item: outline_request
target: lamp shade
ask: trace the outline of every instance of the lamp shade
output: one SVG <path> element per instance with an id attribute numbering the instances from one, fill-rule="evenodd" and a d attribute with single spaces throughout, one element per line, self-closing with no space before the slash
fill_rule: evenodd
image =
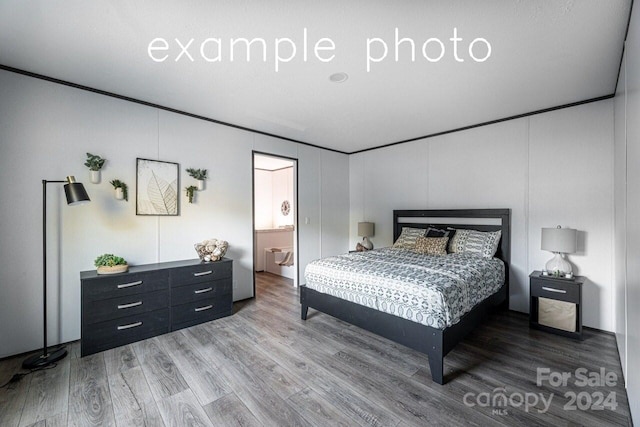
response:
<path id="1" fill-rule="evenodd" d="M 69 205 L 74 205 L 81 204 L 91 201 L 82 183 L 75 182 L 75 176 L 67 176 L 67 182 L 64 186 L 65 196 Z"/>
<path id="2" fill-rule="evenodd" d="M 363 237 L 370 237 L 374 236 L 374 223 L 370 222 L 359 222 L 358 225 L 358 236 Z"/>
<path id="3" fill-rule="evenodd" d="M 565 253 L 575 253 L 577 244 L 577 231 L 574 229 L 558 227 L 556 228 L 542 228 L 541 249 L 552 252 Z"/>

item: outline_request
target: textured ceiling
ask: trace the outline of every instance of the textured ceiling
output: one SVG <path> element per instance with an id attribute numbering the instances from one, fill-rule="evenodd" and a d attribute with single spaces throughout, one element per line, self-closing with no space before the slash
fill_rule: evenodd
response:
<path id="1" fill-rule="evenodd" d="M 4 0 L 0 3 L 0 64 L 320 146 L 350 152 L 602 96 L 614 93 L 631 0 L 507 0 L 429 1 L 333 0 L 313 1 L 97 0 L 88 1 Z M 231 38 L 264 39 L 266 58 L 263 62 L 260 44 L 252 45 L 250 61 L 241 43 L 232 62 L 230 58 Z M 475 38 L 485 38 L 491 46 L 491 55 L 482 63 L 470 58 L 469 45 Z M 219 62 L 207 62 L 200 49 L 206 38 L 219 38 L 222 48 Z M 432 63 L 423 57 L 422 46 L 429 39 L 439 39 L 444 47 L 442 59 Z M 168 55 L 164 62 L 154 62 L 147 53 L 150 42 L 156 38 L 166 38 L 169 50 L 152 52 L 156 59 Z M 313 47 L 320 38 L 331 38 L 336 50 L 317 53 L 328 62 L 318 60 Z M 401 37 L 414 40 L 416 61 L 412 61 L 409 41 L 401 44 L 395 61 L 395 28 Z M 296 45 L 296 54 L 290 62 L 280 61 L 276 72 L 276 38 L 281 38 L 279 56 L 284 59 L 291 56 L 291 43 Z M 437 40 L 429 41 L 426 53 L 433 61 L 443 52 Z M 487 54 L 487 45 L 477 40 L 471 52 L 480 60 Z M 377 62 L 367 61 L 367 39 L 380 38 L 370 44 L 370 58 L 382 58 L 384 41 L 387 45 L 387 57 Z M 212 60 L 217 52 L 215 40 L 204 44 L 204 55 Z M 329 75 L 345 71 L 350 77 L 345 83 L 331 83 Z M 461 41 L 452 42 L 454 28 Z M 305 62 L 304 30 L 308 36 Z M 183 54 L 180 45 L 188 46 Z"/>

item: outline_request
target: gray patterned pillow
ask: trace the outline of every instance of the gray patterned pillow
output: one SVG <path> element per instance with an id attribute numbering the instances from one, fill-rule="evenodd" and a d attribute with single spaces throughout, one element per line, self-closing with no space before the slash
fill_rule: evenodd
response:
<path id="1" fill-rule="evenodd" d="M 495 254 L 497 250 L 501 236 L 501 230 L 493 232 L 482 232 L 475 230 L 467 230 L 457 229 L 449 248 L 452 253 L 460 253 L 476 255 L 486 258 L 492 258 Z"/>
<path id="2" fill-rule="evenodd" d="M 423 229 L 407 227 L 403 227 L 401 234 L 393 245 L 393 248 L 397 248 L 412 249 L 415 247 L 417 237 L 425 237 L 425 230 Z"/>

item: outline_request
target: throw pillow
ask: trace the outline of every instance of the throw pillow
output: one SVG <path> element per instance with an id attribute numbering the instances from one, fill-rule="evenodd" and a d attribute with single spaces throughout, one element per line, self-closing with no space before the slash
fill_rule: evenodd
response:
<path id="1" fill-rule="evenodd" d="M 489 232 L 482 232 L 475 230 L 469 230 L 457 229 L 449 248 L 451 253 L 458 253 L 471 254 L 487 258 L 492 258 L 496 253 L 501 237 L 501 231 Z"/>
<path id="2" fill-rule="evenodd" d="M 449 238 L 447 237 L 417 237 L 415 245 L 413 252 L 429 255 L 447 255 L 446 249 Z"/>

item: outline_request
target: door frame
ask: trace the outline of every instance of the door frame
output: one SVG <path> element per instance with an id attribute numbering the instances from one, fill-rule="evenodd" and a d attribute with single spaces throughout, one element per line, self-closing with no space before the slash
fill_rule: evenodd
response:
<path id="1" fill-rule="evenodd" d="M 256 150 L 252 150 L 251 155 L 251 167 L 252 203 L 252 237 L 253 241 L 252 266 L 253 288 L 253 298 L 256 298 L 256 274 L 255 269 L 256 247 L 255 210 L 255 156 L 260 155 L 288 160 L 293 162 L 293 169 L 294 175 L 293 179 L 294 189 L 294 239 L 294 264 L 296 268 L 294 280 L 294 287 L 299 287 L 299 253 L 300 249 L 299 232 L 299 224 L 298 220 L 299 216 L 298 208 L 299 190 L 298 167 L 299 159 L 283 155 L 260 151 Z"/>

